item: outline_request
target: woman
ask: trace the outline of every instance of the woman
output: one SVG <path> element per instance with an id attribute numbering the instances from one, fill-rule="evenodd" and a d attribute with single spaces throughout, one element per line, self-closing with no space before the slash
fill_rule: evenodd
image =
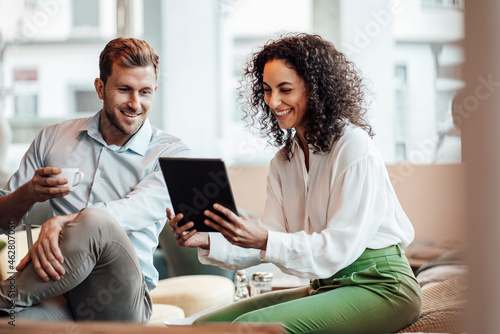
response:
<path id="1" fill-rule="evenodd" d="M 210 321 L 253 322 L 282 322 L 289 333 L 376 333 L 395 332 L 417 320 L 421 311 L 421 291 L 401 248 L 412 241 L 414 232 L 394 193 L 383 161 L 371 140 L 371 128 L 365 120 L 363 85 L 352 64 L 330 43 L 315 35 L 290 35 L 268 43 L 253 56 L 245 70 L 244 81 L 251 89 L 245 117 L 260 123 L 260 129 L 269 134 L 270 142 L 282 148 L 270 163 L 265 210 L 258 224 L 251 223 L 247 218 L 237 216 L 227 209 L 216 204 L 213 211 L 204 213 L 215 222 L 207 219 L 206 224 L 221 232 L 208 234 L 186 231 L 194 225 L 176 226 L 182 216 L 166 211 L 179 245 L 198 248 L 201 262 L 237 269 L 268 261 L 277 265 L 283 272 L 312 279 L 309 287 L 268 293 L 229 305 L 199 318 L 198 323 Z M 217 212 L 227 215 L 229 221 L 222 219 Z"/>

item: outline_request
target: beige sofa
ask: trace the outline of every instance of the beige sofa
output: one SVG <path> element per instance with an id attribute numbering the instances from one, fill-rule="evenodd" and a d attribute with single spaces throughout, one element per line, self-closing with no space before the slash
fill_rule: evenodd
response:
<path id="1" fill-rule="evenodd" d="M 460 164 L 440 165 L 422 165 L 401 164 L 387 166 L 390 178 L 401 204 L 411 221 L 415 229 L 415 241 L 452 242 L 464 239 L 465 233 L 465 166 Z M 267 166 L 234 166 L 228 168 L 229 175 L 237 206 L 256 216 L 260 215 L 264 210 Z"/>

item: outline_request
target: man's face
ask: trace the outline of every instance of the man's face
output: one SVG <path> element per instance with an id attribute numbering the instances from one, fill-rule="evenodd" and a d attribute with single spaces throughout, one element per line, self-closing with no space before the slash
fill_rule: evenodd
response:
<path id="1" fill-rule="evenodd" d="M 95 81 L 95 88 L 100 99 L 103 99 L 103 111 L 101 115 L 99 131 L 108 145 L 113 145 L 123 146 L 141 127 L 145 121 L 152 106 L 156 89 L 157 88 L 154 67 L 151 65 L 143 67 L 125 67 L 113 63 L 111 75 L 109 76 L 105 85 L 99 77 Z"/>

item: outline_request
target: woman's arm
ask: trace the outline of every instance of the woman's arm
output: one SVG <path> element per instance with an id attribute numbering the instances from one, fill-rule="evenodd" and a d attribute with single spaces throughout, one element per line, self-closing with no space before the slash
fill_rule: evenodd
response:
<path id="1" fill-rule="evenodd" d="M 336 178 L 330 190 L 330 194 L 325 206 L 316 208 L 325 218 L 323 230 L 316 228 L 315 232 L 296 230 L 294 225 L 289 233 L 270 231 L 268 243 L 264 261 L 274 263 L 286 273 L 309 278 L 325 278 L 331 276 L 357 259 L 367 247 L 372 246 L 382 248 L 401 241 L 396 231 L 397 227 L 392 228 L 390 220 L 395 220 L 391 217 L 392 203 L 388 201 L 386 181 L 383 170 L 384 166 L 378 166 L 373 163 L 372 157 L 368 156 L 355 162 Z M 386 230 L 382 231 L 381 226 L 384 222 Z"/>
<path id="2" fill-rule="evenodd" d="M 167 216 L 169 220 L 169 224 L 173 231 L 177 244 L 181 246 L 199 248 L 198 255 L 200 263 L 219 266 L 224 269 L 228 269 L 235 270 L 249 267 L 261 263 L 260 250 L 256 249 L 243 248 L 232 244 L 220 233 L 216 232 L 207 233 L 194 230 L 187 231 L 195 225 L 191 222 L 180 227 L 176 224 L 183 218 L 182 214 L 175 215 L 167 208 Z"/>

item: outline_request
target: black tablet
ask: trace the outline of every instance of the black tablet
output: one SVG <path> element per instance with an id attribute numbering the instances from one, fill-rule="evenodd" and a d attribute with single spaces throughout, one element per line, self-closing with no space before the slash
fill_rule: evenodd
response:
<path id="1" fill-rule="evenodd" d="M 229 180 L 224 162 L 220 159 L 186 158 L 160 158 L 160 164 L 175 214 L 183 213 L 184 218 L 177 224 L 181 226 L 191 221 L 195 223 L 194 227 L 197 231 L 212 232 L 217 232 L 203 223 L 208 218 L 204 214 L 204 210 L 209 210 L 214 211 L 224 218 L 226 218 L 222 213 L 216 212 L 213 208 L 214 203 L 221 204 L 237 214 L 237 211 Z"/>

